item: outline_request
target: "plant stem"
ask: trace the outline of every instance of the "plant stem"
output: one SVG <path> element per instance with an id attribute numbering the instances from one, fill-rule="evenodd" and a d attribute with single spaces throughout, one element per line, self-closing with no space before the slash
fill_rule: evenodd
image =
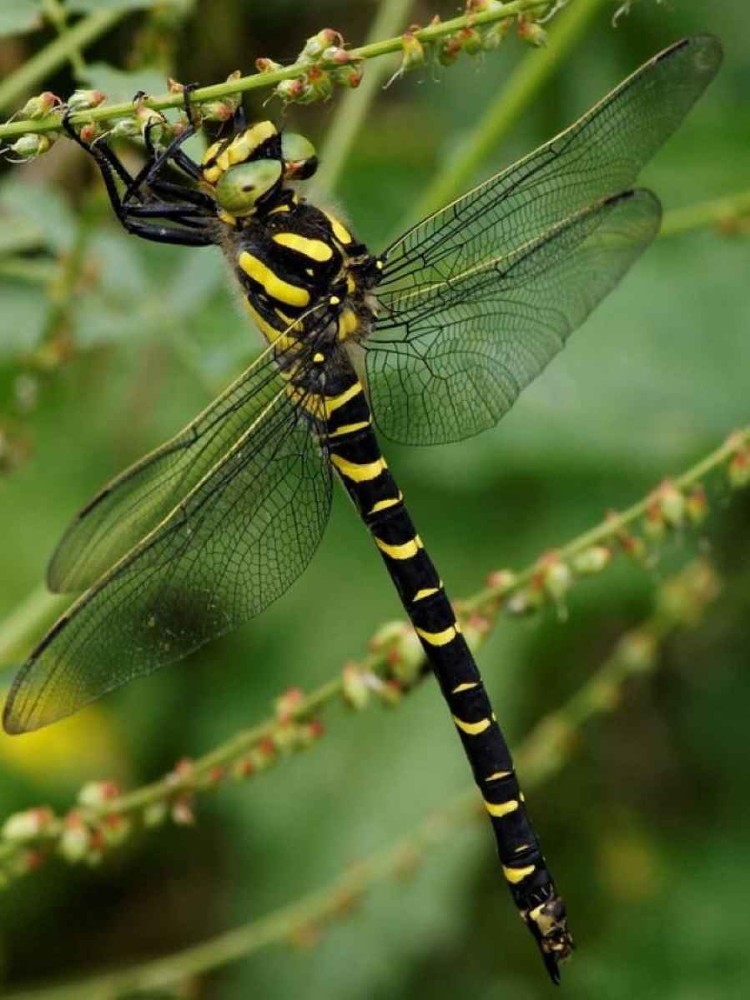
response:
<path id="1" fill-rule="evenodd" d="M 324 69 L 335 68 L 335 64 L 322 60 L 318 63 L 301 61 L 276 71 L 253 74 L 234 80 L 197 89 L 189 95 L 193 103 L 212 101 L 257 89 L 270 87 L 282 81 L 304 75 L 314 65 Z M 415 37 L 423 43 L 431 43 L 470 25 L 484 25 L 549 6 L 549 0 L 511 0 L 494 10 L 462 16 L 430 25 L 415 32 Z M 60 120 L 58 115 L 51 115 L 35 120 L 15 121 L 0 125 L 0 140 L 28 133 L 41 133 L 60 130 Z M 132 101 L 106 105 L 72 115 L 70 120 L 74 124 L 108 120 L 114 118 L 133 117 L 135 109 Z M 403 50 L 401 35 L 348 50 L 352 58 L 359 60 L 367 60 Z M 152 109 L 161 111 L 182 106 L 184 96 L 178 92 L 145 98 L 143 104 Z M 53 63 L 53 67 L 70 53 L 71 41 L 79 23 L 63 39 L 59 39 L 39 54 L 51 60 L 50 52 L 56 44 L 66 42 L 66 46 Z M 4 88 L 0 88 L 0 108 L 8 103 Z M 18 76 L 32 65 L 33 60 L 13 75 Z M 37 67 L 30 80 L 38 79 Z M 75 40 L 75 45 L 80 45 L 80 34 Z M 25 79 L 21 94 L 29 82 Z M 17 85 L 12 92 L 15 96 L 18 92 Z M 112 11 L 108 16 L 115 17 Z"/>
<path id="2" fill-rule="evenodd" d="M 68 14 L 59 0 L 43 0 L 43 9 L 46 17 L 54 26 L 59 36 L 64 36 L 68 30 Z M 68 58 L 75 77 L 81 79 L 86 69 L 82 53 L 78 47 L 71 50 Z"/>
<path id="3" fill-rule="evenodd" d="M 750 191 L 743 191 L 670 211 L 665 215 L 660 233 L 661 236 L 675 236 L 690 230 L 707 226 L 717 226 L 724 232 L 731 235 L 745 216 L 750 223 Z"/>
<path id="4" fill-rule="evenodd" d="M 549 45 L 545 50 L 531 49 L 525 56 L 495 100 L 461 143 L 461 152 L 455 157 L 451 157 L 442 171 L 438 173 L 416 205 L 412 222 L 416 221 L 440 208 L 471 182 L 474 173 L 490 152 L 497 147 L 510 128 L 520 120 L 522 114 L 582 36 L 593 16 L 603 4 L 603 0 L 579 0 L 562 13 L 549 37 Z"/>
<path id="5" fill-rule="evenodd" d="M 60 986 L 14 994 L 8 1000 L 108 1000 L 138 991 L 159 991 L 186 984 L 192 978 L 275 944 L 287 944 L 347 915 L 366 892 L 378 884 L 411 873 L 429 849 L 455 839 L 455 831 L 480 819 L 483 813 L 473 789 L 428 815 L 415 829 L 388 848 L 375 853 L 348 869 L 325 887 L 258 919 L 173 954 L 108 974 Z M 692 625 L 718 593 L 718 581 L 709 565 L 699 559 L 659 590 L 672 589 L 672 600 L 657 601 L 657 609 L 642 625 L 623 636 L 607 661 L 559 708 L 541 719 L 522 743 L 518 755 L 519 769 L 525 772 L 525 784 L 532 789 L 557 774 L 571 757 L 576 735 L 585 723 L 618 707 L 620 691 L 629 679 L 654 672 L 659 662 L 658 653 L 666 638 L 679 626 Z M 674 601 L 674 590 L 681 600 Z"/>
<path id="6" fill-rule="evenodd" d="M 334 118 L 320 151 L 320 166 L 311 184 L 310 198 L 314 201 L 333 189 L 348 157 L 357 134 L 361 128 L 377 90 L 388 68 L 388 63 L 381 59 L 364 75 L 359 88 L 347 91 L 341 99 Z M 369 45 L 380 37 L 393 35 L 405 19 L 413 0 L 381 0 L 376 17 L 372 25 L 365 44 Z"/>
<path id="7" fill-rule="evenodd" d="M 199 790 L 217 769 L 223 772 L 280 732 L 280 722 L 275 714 L 250 729 L 240 732 L 211 752 L 194 761 L 189 771 L 181 776 L 170 774 L 139 789 L 108 800 L 104 805 L 77 809 L 79 815 L 87 822 L 95 825 L 109 816 L 137 815 L 149 806 L 172 801 L 179 795 Z M 644 514 L 650 501 L 650 494 L 621 514 L 609 516 L 599 524 L 556 550 L 559 558 L 567 560 L 596 544 L 613 541 Z M 469 624 L 471 615 L 486 616 L 489 629 L 494 623 L 492 609 L 501 601 L 530 583 L 539 571 L 538 560 L 503 583 L 488 587 L 459 603 L 462 619 Z M 742 449 L 750 446 L 750 426 L 733 434 L 722 444 L 673 481 L 676 487 L 683 490 L 698 483 L 704 476 L 725 464 Z M 298 701 L 288 716 L 288 722 L 302 722 L 317 716 L 323 708 L 344 697 L 345 683 L 342 676 L 332 679 Z M 61 824 L 53 824 L 37 836 L 25 840 L 0 841 L 0 871 L 7 868 L 17 856 L 34 845 L 48 851 L 58 842 L 62 832 Z M 387 678 L 392 672 L 391 647 L 386 648 L 371 641 L 369 645 L 374 648 L 359 666 L 363 673 Z M 5 625 L 0 636 L 0 648 L 8 646 Z"/>
<path id="8" fill-rule="evenodd" d="M 129 12 L 126 8 L 96 11 L 80 21 L 46 46 L 9 76 L 0 85 L 0 109 L 9 109 L 19 101 L 41 80 L 47 77 L 74 54 L 108 31 Z M 19 135 L 26 132 L 47 131 L 59 128 L 59 117 L 49 116 L 47 118 L 31 122 L 13 122 L 0 126 L 0 138 Z"/>
<path id="9" fill-rule="evenodd" d="M 15 666 L 18 659 L 26 655 L 32 637 L 37 636 L 44 625 L 51 622 L 57 613 L 62 610 L 68 598 L 48 593 L 43 584 L 34 590 L 5 617 L 0 625 L 0 667 Z"/>
<path id="10" fill-rule="evenodd" d="M 556 550 L 557 557 L 563 561 L 567 561 L 587 549 L 615 539 L 644 516 L 651 501 L 651 493 L 620 513 L 611 513 L 599 524 Z M 750 425 L 741 431 L 729 435 L 725 442 L 679 476 L 671 481 L 680 492 L 699 483 L 708 473 L 724 464 L 742 447 L 750 443 Z M 491 602 L 507 596 L 511 589 L 508 584 L 487 587 L 464 602 L 463 607 L 466 613 L 478 611 Z M 512 587 L 513 592 L 531 582 L 538 570 L 537 564 L 525 569 L 514 577 Z"/>

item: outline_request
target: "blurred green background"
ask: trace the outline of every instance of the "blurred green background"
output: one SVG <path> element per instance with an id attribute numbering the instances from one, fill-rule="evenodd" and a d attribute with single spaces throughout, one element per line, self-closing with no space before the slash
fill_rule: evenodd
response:
<path id="1" fill-rule="evenodd" d="M 618 712 L 588 727 L 563 774 L 528 797 L 552 868 L 566 895 L 579 950 L 564 972 L 564 992 L 577 998 L 737 998 L 749 995 L 750 799 L 746 719 L 750 716 L 750 502 L 717 481 L 708 484 L 712 516 L 702 533 L 672 539 L 651 571 L 622 562 L 570 594 L 566 615 L 503 622 L 479 658 L 493 698 L 513 742 L 589 677 L 622 633 L 649 613 L 660 578 L 700 549 L 709 549 L 723 577 L 723 592 L 700 628 L 669 640 L 655 681 L 629 686 Z M 4 166 L 0 183 L 0 255 L 28 239 L 27 263 L 44 271 L 61 255 L 81 250 L 84 266 L 74 287 L 16 277 L 0 256 L 0 613 L 10 614 L 41 583 L 47 558 L 67 520 L 103 481 L 172 433 L 251 357 L 257 340 L 240 315 L 217 252 L 146 245 L 119 232 L 88 162 L 62 140 L 49 156 L 22 168 Z M 664 476 L 676 474 L 748 420 L 750 379 L 750 240 L 703 229 L 659 241 L 496 430 L 453 447 L 386 451 L 452 596 L 474 593 L 491 569 L 521 566 L 599 521 L 605 509 L 630 505 Z M 246 786 L 231 784 L 199 802 L 197 825 L 140 836 L 94 871 L 53 863 L 0 895 L 0 977 L 10 989 L 167 953 L 270 911 L 325 883 L 357 859 L 388 844 L 470 783 L 467 769 L 434 686 L 429 683 L 390 713 L 332 711 L 322 744 Z M 266 714 L 271 700 L 291 685 L 312 688 L 364 653 L 367 636 L 399 611 L 387 578 L 349 504 L 337 495 L 327 539 L 304 577 L 262 617 L 178 666 L 132 686 L 51 731 L 15 740 L 0 736 L 0 816 L 44 801 L 64 810 L 84 780 L 109 776 L 132 788 L 168 771 L 182 755 L 197 756 Z M 551 989 L 499 880 L 489 830 L 478 824 L 429 854 L 411 881 L 379 885 L 359 908 L 307 949 L 272 949 L 203 978 L 198 996 L 226 998 L 543 997 Z M 654 52 L 687 33 L 711 29 L 726 43 L 726 65 L 706 96 L 643 177 L 670 209 L 750 188 L 750 15 L 744 0 L 641 2 L 612 28 L 613 4 L 601 3 L 586 34 L 476 174 L 478 180 L 554 134 Z M 376 249 L 408 223 L 416 200 L 529 51 L 511 35 L 498 53 L 408 75 L 377 94 L 334 197 L 358 233 Z M 377 3 L 204 0 L 175 13 L 135 11 L 85 53 L 90 63 L 129 69 L 121 98 L 138 89 L 163 92 L 165 75 L 211 84 L 262 55 L 291 61 L 307 36 L 330 24 L 353 45 L 364 40 Z M 320 144 L 341 100 L 285 113 L 260 90 L 248 105 L 249 115 L 281 118 Z M 55 36 L 51 30 L 0 37 L 0 75 L 7 77 Z M 452 3 L 415 3 L 404 24 L 456 15 Z M 41 83 L 64 96 L 75 88 L 68 66 Z"/>

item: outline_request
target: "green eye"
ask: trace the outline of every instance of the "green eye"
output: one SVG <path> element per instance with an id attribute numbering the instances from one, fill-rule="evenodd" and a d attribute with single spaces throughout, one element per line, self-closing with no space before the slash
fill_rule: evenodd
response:
<path id="1" fill-rule="evenodd" d="M 309 140 L 300 134 L 284 132 L 281 136 L 281 148 L 285 171 L 285 177 L 302 180 L 312 176 L 316 169 L 318 164 L 315 148 Z"/>
<path id="2" fill-rule="evenodd" d="M 251 213 L 256 205 L 279 181 L 282 175 L 282 166 L 278 160 L 264 159 L 231 167 L 223 173 L 215 187 L 215 198 L 220 207 L 232 215 L 240 216 Z"/>

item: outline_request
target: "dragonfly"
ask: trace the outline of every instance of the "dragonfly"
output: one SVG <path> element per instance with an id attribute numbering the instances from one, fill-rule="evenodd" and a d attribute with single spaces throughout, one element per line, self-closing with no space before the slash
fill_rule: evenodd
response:
<path id="1" fill-rule="evenodd" d="M 318 165 L 313 143 L 266 120 L 249 125 L 239 110 L 228 133 L 211 144 L 199 163 L 185 154 L 184 141 L 199 128 L 195 120 L 173 141 L 157 143 L 146 128 L 143 168 L 131 174 L 104 137 L 89 144 L 68 124 L 69 132 L 97 163 L 116 216 L 128 233 L 160 243 L 220 247 L 266 347 L 248 369 L 182 431 L 110 482 L 73 518 L 47 570 L 51 591 L 81 593 L 30 655 L 13 682 L 2 721 L 11 735 L 44 727 L 119 686 L 186 656 L 203 644 L 261 612 L 284 593 L 309 563 L 329 518 L 334 478 L 338 478 L 373 539 L 441 689 L 491 822 L 504 880 L 554 982 L 574 945 L 565 908 L 532 826 L 508 745 L 439 574 L 418 533 L 375 434 L 410 445 L 437 445 L 464 439 L 494 425 L 651 243 L 660 226 L 660 203 L 652 192 L 634 187 L 639 171 L 681 122 L 719 68 L 723 51 L 716 37 L 698 36 L 679 41 L 652 58 L 561 134 L 408 230 L 379 255 L 372 254 L 339 216 L 306 200 L 300 189 Z"/>

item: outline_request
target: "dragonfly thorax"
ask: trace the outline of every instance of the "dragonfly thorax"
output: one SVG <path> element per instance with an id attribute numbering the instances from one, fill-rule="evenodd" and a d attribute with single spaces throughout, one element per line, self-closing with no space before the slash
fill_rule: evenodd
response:
<path id="1" fill-rule="evenodd" d="M 264 336 L 271 342 L 282 335 L 301 341 L 314 332 L 316 340 L 362 340 L 370 333 L 375 313 L 375 301 L 371 291 L 381 278 L 381 267 L 338 217 L 305 201 L 289 182 L 307 179 L 316 171 L 317 159 L 313 145 L 303 135 L 279 132 L 274 124 L 264 120 L 211 145 L 201 161 L 201 187 L 215 202 L 219 228 L 216 241 L 222 245 L 244 294 L 247 309 Z"/>
<path id="2" fill-rule="evenodd" d="M 303 341 L 307 333 L 328 340 L 362 340 L 369 334 L 374 320 L 375 305 L 372 290 L 381 277 L 377 261 L 336 216 L 307 202 L 289 189 L 283 189 L 271 210 L 245 220 L 241 228 L 227 225 L 223 244 L 243 292 L 247 309 L 269 343 L 284 334 Z"/>

